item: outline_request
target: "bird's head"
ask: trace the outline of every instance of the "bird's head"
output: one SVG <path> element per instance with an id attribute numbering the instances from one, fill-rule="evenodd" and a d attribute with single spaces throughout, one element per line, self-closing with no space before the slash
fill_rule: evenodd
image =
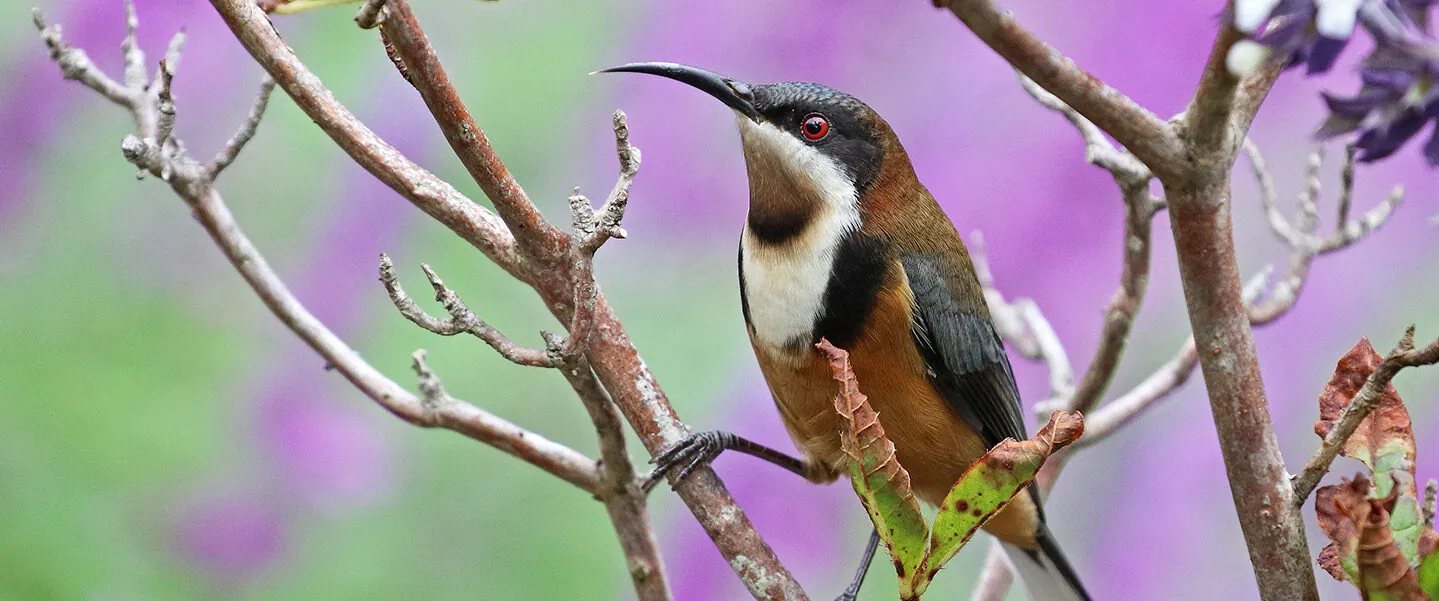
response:
<path id="1" fill-rule="evenodd" d="M 892 129 L 872 108 L 848 94 L 816 83 L 798 82 L 748 84 L 711 71 L 674 63 L 649 62 L 628 64 L 601 70 L 605 72 L 630 72 L 657 75 L 688 84 L 723 102 L 736 113 L 749 177 L 751 196 L 749 230 L 762 241 L 782 242 L 803 232 L 812 222 L 834 210 L 856 215 L 877 183 L 889 176 L 914 176 L 910 164 Z"/>

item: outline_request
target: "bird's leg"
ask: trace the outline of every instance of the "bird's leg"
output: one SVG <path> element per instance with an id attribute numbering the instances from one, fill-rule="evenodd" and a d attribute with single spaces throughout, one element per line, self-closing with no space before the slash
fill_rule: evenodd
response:
<path id="1" fill-rule="evenodd" d="M 872 530 L 870 537 L 862 555 L 859 566 L 851 582 L 839 597 L 834 601 L 855 601 L 857 597 L 873 558 L 877 550 L 880 539 L 877 530 Z"/>
<path id="2" fill-rule="evenodd" d="M 758 457 L 808 479 L 814 479 L 817 470 L 807 461 L 786 454 L 728 432 L 718 431 L 707 431 L 689 435 L 650 460 L 656 466 L 643 483 L 642 488 L 647 492 L 672 472 L 674 482 L 680 481 L 697 468 L 709 463 L 725 450 L 732 450 Z"/>

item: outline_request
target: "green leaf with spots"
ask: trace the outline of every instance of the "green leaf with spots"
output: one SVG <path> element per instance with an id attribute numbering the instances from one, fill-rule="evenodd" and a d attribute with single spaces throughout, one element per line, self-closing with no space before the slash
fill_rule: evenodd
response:
<path id="1" fill-rule="evenodd" d="M 841 447 L 848 457 L 850 480 L 877 530 L 894 560 L 900 584 L 900 599 L 917 599 L 922 590 L 912 590 L 914 576 L 924 571 L 928 553 L 929 528 L 911 488 L 909 475 L 898 462 L 892 442 L 886 437 L 878 415 L 858 387 L 858 383 L 848 361 L 848 354 L 822 339 L 816 346 L 828 359 L 834 378 L 841 386 L 835 398 L 835 408 L 845 422 L 841 430 Z"/>
<path id="2" fill-rule="evenodd" d="M 1006 507 L 1015 496 L 1025 491 L 1049 456 L 1080 437 L 1084 427 L 1083 416 L 1078 413 L 1055 412 L 1045 426 L 1031 440 L 1021 441 L 1006 439 L 973 464 L 950 491 L 939 510 L 930 540 L 930 566 L 924 577 L 926 581 L 957 553 L 987 521 Z"/>

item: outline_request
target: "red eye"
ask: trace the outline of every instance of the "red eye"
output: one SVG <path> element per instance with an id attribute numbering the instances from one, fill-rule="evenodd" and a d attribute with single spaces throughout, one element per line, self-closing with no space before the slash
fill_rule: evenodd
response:
<path id="1" fill-rule="evenodd" d="M 802 124 L 801 131 L 806 138 L 812 141 L 816 141 L 823 138 L 827 135 L 829 128 L 829 123 L 825 117 L 817 113 L 806 116 Z"/>

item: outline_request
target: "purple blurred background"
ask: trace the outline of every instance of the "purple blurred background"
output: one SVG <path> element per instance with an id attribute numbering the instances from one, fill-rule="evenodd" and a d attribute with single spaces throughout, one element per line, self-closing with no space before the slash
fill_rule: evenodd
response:
<path id="1" fill-rule="evenodd" d="M 0 559 L 20 561 L 13 590 L 108 598 L 336 596 L 384 589 L 439 598 L 631 598 L 601 511 L 528 467 L 444 433 L 418 432 L 375 410 L 268 316 L 160 184 L 136 183 L 113 144 L 127 131 L 125 115 L 59 76 L 25 23 L 11 24 L 0 73 L 21 84 L 0 99 L 0 270 L 0 315 L 56 315 L 54 321 L 0 319 L 0 379 L 18 383 L 0 415 L 0 479 L 39 492 L 0 491 L 0 533 Z M 637 59 L 697 64 L 747 81 L 812 80 L 843 89 L 867 101 L 893 124 L 927 185 L 963 233 L 982 230 L 1000 289 L 1037 300 L 1082 371 L 1119 272 L 1123 211 L 1109 175 L 1082 162 L 1083 147 L 1068 123 L 1029 100 L 1008 68 L 949 15 L 921 2 L 627 2 L 564 8 L 509 0 L 501 3 L 449 2 L 417 7 L 435 45 L 507 163 L 552 219 L 564 220 L 563 198 L 577 182 L 594 197 L 608 189 L 615 167 L 607 114 L 623 107 L 645 159 L 626 221 L 632 238 L 605 248 L 599 268 L 607 291 L 682 416 L 698 429 L 723 428 L 789 449 L 742 332 L 732 263 L 747 193 L 732 115 L 715 101 L 671 81 L 631 76 L 584 76 L 592 69 Z M 373 282 L 376 254 L 391 251 L 412 288 L 418 261 L 432 262 L 484 316 L 521 339 L 552 323 L 526 294 L 342 156 L 281 94 L 258 138 L 220 185 L 244 224 L 309 308 L 396 379 L 405 383 L 408 351 L 425 345 L 455 394 L 590 453 L 594 446 L 577 406 L 552 374 L 508 366 L 472 341 L 437 340 L 405 328 Z M 1097 600 L 1255 598 L 1200 378 L 1184 389 L 1112 440 L 1073 457 L 1049 504 L 1054 529 Z M 1435 176 L 1409 148 L 1382 164 L 1359 168 L 1356 214 L 1402 182 L 1409 192 L 1395 219 L 1367 242 L 1319 261 L 1295 310 L 1256 334 L 1276 429 L 1292 466 L 1313 452 L 1315 399 L 1339 355 L 1364 335 L 1386 350 L 1411 321 L 1425 338 L 1439 334 Z M 1173 115 L 1187 102 L 1217 25 L 1218 2 L 1006 3 L 1022 22 L 1098 76 L 1160 115 Z M 868 532 L 863 512 L 846 486 L 815 487 L 747 458 L 726 456 L 716 466 L 759 528 L 816 599 L 839 592 Z M 282 33 L 350 108 L 399 148 L 473 193 L 413 94 L 389 67 L 371 33 L 355 31 L 347 8 L 278 19 Z M 220 144 L 240 121 L 259 73 L 205 2 L 140 0 L 142 42 L 156 58 L 170 32 L 186 26 L 190 42 L 179 76 L 180 136 L 201 157 Z M 1330 77 L 1283 76 L 1252 130 L 1292 212 L 1312 131 L 1322 117 L 1321 89 L 1353 92 L 1354 47 Z M 1131 387 L 1174 354 L 1188 331 L 1166 217 L 1158 216 L 1151 290 L 1110 397 Z M 662 491 L 654 510 L 677 596 L 682 599 L 737 599 L 745 591 L 681 504 Z M 47 15 L 114 74 L 122 25 L 118 1 L 47 3 Z M 1235 175 L 1235 229 L 1245 273 L 1287 262 L 1286 251 L 1267 231 L 1246 166 Z M 1396 383 L 1415 416 L 1421 478 L 1439 476 L 1429 459 L 1439 452 L 1439 370 L 1407 372 Z M 56 571 L 28 550 L 33 538 L 68 537 L 76 548 L 103 539 L 91 568 Z M 975 544 L 934 585 L 932 598 L 965 598 L 987 544 Z M 1016 372 L 1028 405 L 1046 396 L 1043 368 L 1016 357 Z M 1322 207 L 1330 227 L 1340 147 L 1332 146 Z M 879 562 L 863 598 L 889 599 L 894 588 Z M 82 292 L 56 300 L 36 296 L 62 281 Z M 1320 574 L 1325 598 L 1358 598 Z M 90 381 L 108 385 L 115 398 L 85 401 Z M 116 424 L 72 433 L 75 418 Z M 92 413 L 94 403 L 122 405 L 113 415 Z M 106 526 L 86 526 L 86 510 Z"/>

